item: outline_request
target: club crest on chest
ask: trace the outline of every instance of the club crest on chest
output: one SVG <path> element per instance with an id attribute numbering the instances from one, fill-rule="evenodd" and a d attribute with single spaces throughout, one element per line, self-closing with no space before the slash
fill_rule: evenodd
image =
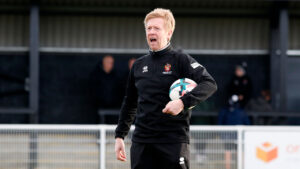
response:
<path id="1" fill-rule="evenodd" d="M 172 68 L 171 64 L 167 63 L 164 65 L 164 71 L 161 73 L 166 74 L 172 74 L 171 68 Z"/>

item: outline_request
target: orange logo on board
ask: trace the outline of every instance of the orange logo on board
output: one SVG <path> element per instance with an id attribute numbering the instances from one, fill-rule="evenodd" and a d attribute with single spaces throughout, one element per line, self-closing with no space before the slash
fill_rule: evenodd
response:
<path id="1" fill-rule="evenodd" d="M 278 156 L 278 147 L 273 146 L 271 143 L 267 142 L 266 142 L 261 145 L 257 147 L 256 148 L 256 157 L 261 160 L 265 162 L 269 162 L 277 158 Z"/>

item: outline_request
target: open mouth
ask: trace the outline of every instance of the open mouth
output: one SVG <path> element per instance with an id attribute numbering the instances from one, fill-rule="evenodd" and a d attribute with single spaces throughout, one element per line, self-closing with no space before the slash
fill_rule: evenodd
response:
<path id="1" fill-rule="evenodd" d="M 150 38 L 150 42 L 156 42 L 158 40 L 155 38 Z"/>

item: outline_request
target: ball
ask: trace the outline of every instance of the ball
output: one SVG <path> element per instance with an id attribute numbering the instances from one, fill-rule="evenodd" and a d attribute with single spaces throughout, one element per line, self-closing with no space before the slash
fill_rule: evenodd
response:
<path id="1" fill-rule="evenodd" d="M 178 99 L 195 88 L 197 85 L 198 84 L 194 81 L 188 78 L 183 78 L 176 80 L 170 87 L 169 92 L 169 96 L 171 100 L 176 100 Z"/>

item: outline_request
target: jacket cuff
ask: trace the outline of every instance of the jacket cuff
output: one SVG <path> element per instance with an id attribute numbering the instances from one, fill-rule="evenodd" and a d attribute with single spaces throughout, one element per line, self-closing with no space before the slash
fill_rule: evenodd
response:
<path id="1" fill-rule="evenodd" d="M 193 107 L 190 105 L 190 100 L 188 94 L 185 95 L 180 98 L 182 101 L 184 105 L 184 108 L 185 110 L 191 108 L 189 107 Z"/>
<path id="2" fill-rule="evenodd" d="M 118 138 L 120 138 L 124 140 L 124 136 L 122 134 L 118 133 L 115 134 L 115 139 Z"/>
<path id="3" fill-rule="evenodd" d="M 115 139 L 118 138 L 120 138 L 124 140 L 124 137 L 117 135 L 116 134 Z"/>

